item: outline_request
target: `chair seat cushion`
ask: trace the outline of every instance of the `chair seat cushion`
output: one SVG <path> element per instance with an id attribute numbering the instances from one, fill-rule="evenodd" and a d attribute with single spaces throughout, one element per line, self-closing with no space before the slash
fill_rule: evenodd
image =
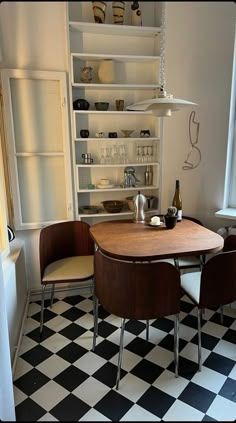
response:
<path id="1" fill-rule="evenodd" d="M 54 262 L 48 265 L 45 269 L 42 281 L 45 283 L 75 280 L 83 280 L 88 279 L 93 276 L 94 272 L 94 255 L 88 256 L 77 256 L 65 258 Z"/>
<path id="2" fill-rule="evenodd" d="M 201 263 L 199 257 L 193 256 L 188 256 L 184 257 L 179 257 L 178 259 L 179 265 L 180 267 L 185 266 L 200 266 Z"/>
<path id="3" fill-rule="evenodd" d="M 200 295 L 201 272 L 191 272 L 181 275 L 181 287 L 190 298 L 192 299 L 194 303 L 198 304 L 199 303 Z"/>

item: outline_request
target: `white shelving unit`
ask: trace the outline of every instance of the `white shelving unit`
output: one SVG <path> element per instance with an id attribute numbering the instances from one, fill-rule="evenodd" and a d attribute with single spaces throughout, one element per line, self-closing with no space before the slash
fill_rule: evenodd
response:
<path id="1" fill-rule="evenodd" d="M 124 25 L 116 25 L 112 23 L 112 17 L 111 6 L 108 11 L 105 24 L 98 24 L 94 22 L 91 2 L 82 2 L 78 5 L 68 1 L 68 46 L 69 44 L 71 121 L 75 200 L 75 219 L 84 219 L 91 224 L 97 222 L 100 218 L 125 217 L 134 214 L 128 208 L 120 213 L 109 214 L 104 211 L 97 214 L 78 213 L 81 207 L 91 205 L 102 207 L 101 202 L 105 200 L 125 200 L 127 196 L 135 195 L 139 189 L 145 195 L 158 197 L 160 206 L 160 188 L 162 145 L 162 119 L 156 117 L 149 112 L 134 112 L 125 110 L 127 105 L 156 96 L 154 91 L 160 87 L 159 78 L 160 68 L 161 2 L 140 2 L 143 12 L 143 26 L 137 27 L 131 25 L 130 3 L 126 2 L 126 12 Z M 105 59 L 109 59 L 113 61 L 115 75 L 114 81 L 109 84 L 101 83 L 98 76 L 98 70 L 100 62 Z M 126 166 L 135 168 L 135 175 L 140 181 L 135 187 L 123 188 L 124 170 Z M 80 81 L 80 69 L 85 66 L 90 66 L 92 70 L 92 80 L 89 84 Z M 73 101 L 78 99 L 86 99 L 90 105 L 88 110 L 73 110 Z M 153 172 L 153 185 L 149 186 L 145 185 L 144 172 L 147 165 L 151 165 Z M 101 178 L 108 178 L 114 187 L 107 189 L 96 188 Z M 94 103 L 101 101 L 109 102 L 109 110 L 100 112 L 95 109 Z M 114 154 L 119 150 L 119 146 L 125 146 L 126 160 L 117 161 Z M 112 162 L 108 164 L 101 164 L 101 156 L 106 153 L 109 148 Z M 117 111 L 115 105 L 115 99 L 123 99 L 125 103 L 124 111 Z M 84 153 L 90 153 L 94 161 L 90 164 L 84 164 L 82 158 Z M 144 162 L 138 161 L 138 146 L 145 152 Z M 122 132 L 123 128 L 133 130 L 131 137 L 125 138 Z M 81 138 L 80 129 L 89 129 L 89 138 Z M 145 138 L 140 137 L 140 130 L 150 130 L 150 137 Z M 109 138 L 109 132 L 117 132 L 117 138 Z M 98 132 L 104 132 L 104 138 L 95 137 Z M 156 208 L 148 212 L 153 213 L 159 212 Z"/>

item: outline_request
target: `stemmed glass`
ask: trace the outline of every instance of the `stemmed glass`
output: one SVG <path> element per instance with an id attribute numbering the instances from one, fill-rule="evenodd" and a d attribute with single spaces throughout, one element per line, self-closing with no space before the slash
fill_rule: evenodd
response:
<path id="1" fill-rule="evenodd" d="M 105 148 L 101 148 L 101 151 L 100 164 L 105 164 Z"/>

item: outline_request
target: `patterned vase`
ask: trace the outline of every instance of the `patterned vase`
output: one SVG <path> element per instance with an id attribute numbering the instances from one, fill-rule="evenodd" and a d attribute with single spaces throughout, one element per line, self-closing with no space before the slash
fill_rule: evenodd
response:
<path id="1" fill-rule="evenodd" d="M 105 1 L 92 1 L 93 13 L 95 22 L 98 23 L 104 23 L 105 21 L 107 5 L 107 2 Z"/>
<path id="2" fill-rule="evenodd" d="M 140 6 L 138 1 L 133 1 L 133 2 L 131 6 L 131 24 L 135 26 L 142 26 L 142 16 Z"/>
<path id="3" fill-rule="evenodd" d="M 125 1 L 113 1 L 112 3 L 113 19 L 113 23 L 116 24 L 123 24 L 124 22 L 125 5 Z"/>

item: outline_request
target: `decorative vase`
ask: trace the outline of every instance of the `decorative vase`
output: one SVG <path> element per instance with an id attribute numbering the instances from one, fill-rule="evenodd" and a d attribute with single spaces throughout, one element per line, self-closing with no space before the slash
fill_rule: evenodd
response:
<path id="1" fill-rule="evenodd" d="M 114 64 L 112 60 L 110 59 L 105 59 L 101 61 L 98 68 L 98 77 L 100 82 L 103 83 L 112 83 L 114 80 Z"/>
<path id="2" fill-rule="evenodd" d="M 93 71 L 92 67 L 88 66 L 85 66 L 80 68 L 80 81 L 86 83 L 91 83 L 92 79 L 92 69 Z"/>
<path id="3" fill-rule="evenodd" d="M 116 24 L 121 24 L 121 26 L 124 22 L 125 5 L 125 1 L 113 1 L 112 3 L 113 19 L 113 23 Z"/>
<path id="4" fill-rule="evenodd" d="M 93 12 L 95 23 L 104 23 L 105 21 L 107 5 L 107 2 L 105 1 L 92 1 Z"/>
<path id="5" fill-rule="evenodd" d="M 131 24 L 135 26 L 142 26 L 142 18 L 140 6 L 138 1 L 133 1 L 132 5 L 131 6 Z"/>

